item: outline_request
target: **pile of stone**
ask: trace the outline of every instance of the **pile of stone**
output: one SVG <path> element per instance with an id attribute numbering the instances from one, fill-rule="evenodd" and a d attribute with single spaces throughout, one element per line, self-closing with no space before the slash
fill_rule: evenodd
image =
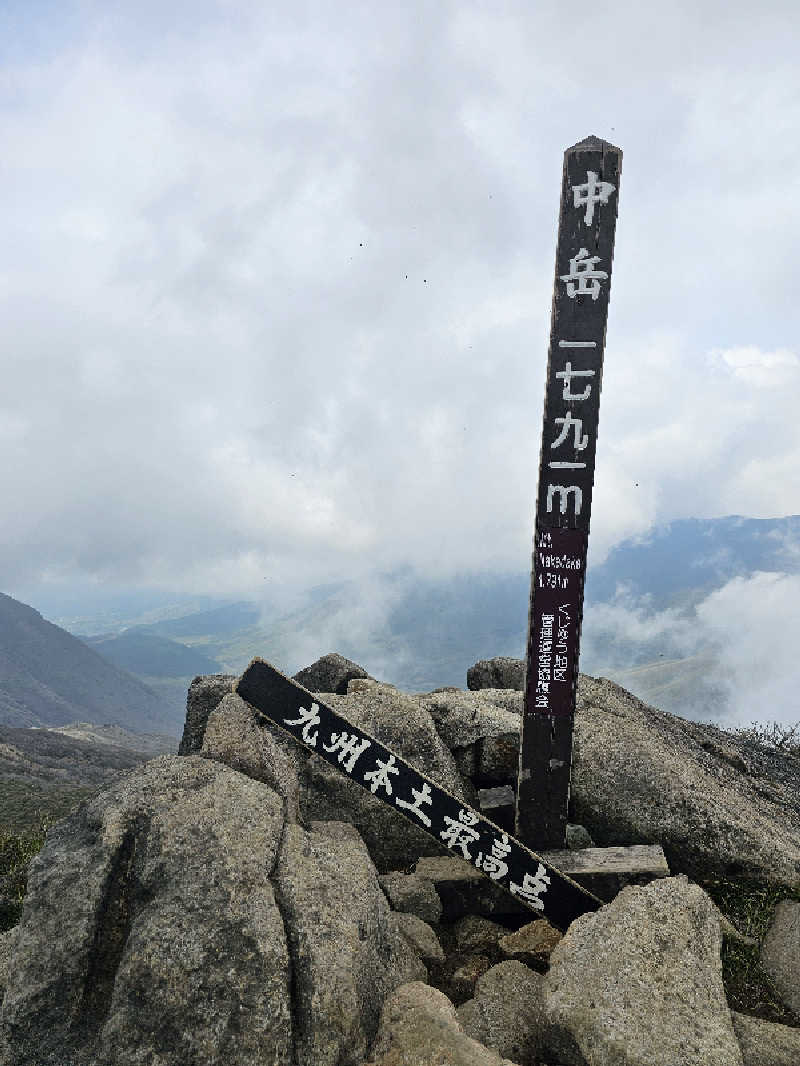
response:
<path id="1" fill-rule="evenodd" d="M 52 828 L 30 867 L 22 919 L 0 939 L 0 1066 L 212 1066 L 783 1066 L 800 1064 L 800 768 L 796 759 L 714 729 L 657 712 L 610 682 L 581 677 L 576 718 L 572 795 L 573 841 L 603 844 L 661 843 L 673 876 L 615 888 L 605 906 L 574 921 L 563 935 L 376 798 L 277 731 L 258 725 L 254 710 L 231 690 L 236 677 L 199 677 L 190 686 L 184 734 L 178 756 L 164 755 L 123 773 Z M 517 767 L 522 673 L 517 660 L 489 660 L 469 670 L 468 689 L 411 695 L 379 682 L 341 656 L 327 656 L 295 677 L 332 707 L 474 808 L 481 790 L 514 783 Z M 715 875 L 783 888 L 785 896 L 758 951 L 791 1025 L 760 1020 L 728 1009 L 719 956 L 724 938 L 745 941 L 696 881 Z"/>

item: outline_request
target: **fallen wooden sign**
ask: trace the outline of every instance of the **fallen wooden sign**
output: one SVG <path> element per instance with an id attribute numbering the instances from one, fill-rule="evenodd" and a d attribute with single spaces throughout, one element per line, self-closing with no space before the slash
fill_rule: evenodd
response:
<path id="1" fill-rule="evenodd" d="M 305 748 L 322 758 L 510 893 L 518 901 L 563 930 L 579 915 L 600 908 L 602 901 L 488 819 L 460 801 L 364 731 L 326 706 L 320 699 L 261 658 L 253 659 L 234 688 L 236 692 L 257 711 L 260 726 L 277 726 Z"/>

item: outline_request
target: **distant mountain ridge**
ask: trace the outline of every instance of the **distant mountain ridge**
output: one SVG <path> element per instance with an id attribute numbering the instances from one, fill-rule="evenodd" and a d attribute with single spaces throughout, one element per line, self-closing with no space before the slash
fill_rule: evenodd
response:
<path id="1" fill-rule="evenodd" d="M 465 686 L 467 668 L 479 659 L 500 655 L 524 657 L 530 577 L 525 568 L 515 573 L 464 573 L 444 579 L 422 579 L 407 566 L 374 576 L 365 587 L 354 581 L 331 582 L 306 591 L 306 604 L 286 614 L 252 601 L 220 602 L 194 597 L 203 606 L 176 617 L 176 602 L 170 601 L 168 617 L 126 626 L 124 616 L 114 614 L 115 632 L 85 636 L 85 644 L 44 620 L 38 612 L 6 596 L 0 602 L 0 721 L 16 725 L 53 725 L 78 721 L 121 724 L 135 732 L 182 733 L 187 685 L 197 673 L 239 673 L 259 654 L 291 674 L 332 650 L 363 664 L 372 674 L 409 691 L 427 691 L 445 685 Z M 800 573 L 800 515 L 767 520 L 730 516 L 724 518 L 679 520 L 617 545 L 601 565 L 589 566 L 580 668 L 619 680 L 637 694 L 679 714 L 688 692 L 695 698 L 709 661 L 700 646 L 692 654 L 639 638 L 633 625 L 624 636 L 601 627 L 596 606 L 614 604 L 619 591 L 641 611 L 652 613 L 670 607 L 690 616 L 699 601 L 734 577 L 748 577 L 760 570 Z M 707 708 L 720 707 L 717 691 L 702 694 Z M 17 656 L 10 662 L 5 632 L 10 632 Z M 72 658 L 77 645 L 87 657 Z"/>
<path id="2" fill-rule="evenodd" d="M 83 637 L 83 641 L 111 663 L 135 675 L 145 675 L 151 677 L 166 678 L 213 673 L 218 670 L 218 665 L 208 656 L 181 643 L 135 626 L 116 636 Z"/>
<path id="3" fill-rule="evenodd" d="M 625 588 L 636 596 L 647 596 L 654 610 L 696 602 L 735 577 L 748 577 L 759 571 L 800 573 L 800 515 L 771 519 L 756 519 L 733 515 L 715 519 L 682 519 L 656 528 L 644 536 L 627 539 L 612 549 L 603 565 L 587 570 L 586 599 L 591 602 L 609 602 L 618 588 Z"/>
<path id="4" fill-rule="evenodd" d="M 164 732 L 167 724 L 179 731 L 183 721 L 168 723 L 163 703 L 153 691 L 139 679 L 115 666 L 67 631 L 45 620 L 37 610 L 4 594 L 0 594 L 0 723 L 21 727 L 59 726 L 79 720 L 113 723 L 136 732 Z"/>
<path id="5" fill-rule="evenodd" d="M 357 581 L 336 581 L 312 590 L 306 605 L 270 621 L 256 603 L 239 602 L 165 621 L 136 627 L 137 631 L 181 637 L 196 650 L 214 660 L 223 672 L 240 673 L 254 655 L 264 655 L 291 673 L 333 649 L 407 690 L 421 691 L 449 684 L 464 687 L 466 668 L 478 659 L 495 655 L 524 656 L 531 573 L 468 573 L 444 579 L 420 579 L 406 566 L 378 576 L 387 607 L 372 620 Z M 719 519 L 682 519 L 616 545 L 603 564 L 588 568 L 584 637 L 591 636 L 593 605 L 612 603 L 620 590 L 650 613 L 670 607 L 690 612 L 699 601 L 734 577 L 748 577 L 760 570 L 800 573 L 800 515 L 766 520 L 729 516 Z M 612 678 L 632 669 L 644 699 L 656 693 L 675 711 L 681 701 L 681 686 L 658 657 L 669 650 L 644 642 L 628 642 L 603 649 L 602 641 L 585 640 L 581 667 L 589 672 L 605 669 Z M 686 665 L 686 677 L 698 672 L 695 660 Z M 685 669 L 678 663 L 672 663 L 673 675 Z M 657 670 L 644 669 L 651 662 Z"/>

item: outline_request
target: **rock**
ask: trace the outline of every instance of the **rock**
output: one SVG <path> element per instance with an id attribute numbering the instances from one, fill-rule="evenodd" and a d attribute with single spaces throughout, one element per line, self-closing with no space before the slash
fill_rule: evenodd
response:
<path id="1" fill-rule="evenodd" d="M 442 921 L 451 922 L 470 914 L 488 917 L 495 915 L 520 916 L 530 916 L 532 910 L 516 900 L 506 891 L 461 859 L 452 855 L 437 857 L 424 856 L 418 860 L 415 871 L 433 882 L 443 906 Z"/>
<path id="2" fill-rule="evenodd" d="M 0 1060 L 7 1066 L 53 1066 L 71 1061 L 128 1066 L 170 1052 L 174 1064 L 220 1059 L 243 1065 L 259 1052 L 279 1061 L 292 1051 L 290 967 L 282 920 L 268 876 L 277 860 L 283 822 L 281 798 L 265 785 L 198 756 L 162 756 L 126 773 L 52 827 L 33 863 L 0 1018 Z"/>
<path id="3" fill-rule="evenodd" d="M 223 1061 L 229 1066 L 266 1062 L 304 1066 L 344 1063 L 351 1047 L 365 1050 L 377 1024 L 383 996 L 398 984 L 424 975 L 424 968 L 397 929 L 364 845 L 351 825 L 329 822 L 306 831 L 284 820 L 284 800 L 272 788 L 214 760 L 195 756 L 163 756 L 125 773 L 52 827 L 32 864 L 22 918 L 12 938 L 2 938 L 12 953 L 0 1018 L 0 1060 L 4 1066 L 98 1066 L 112 1061 L 117 1066 L 163 1061 L 175 1066 Z"/>
<path id="4" fill-rule="evenodd" d="M 16 925 L 11 928 L 0 933 L 0 1002 L 5 994 L 9 973 L 16 944 L 17 937 L 20 925 Z"/>
<path id="5" fill-rule="evenodd" d="M 497 950 L 499 941 L 507 932 L 504 926 L 487 918 L 470 914 L 458 920 L 453 926 L 453 931 L 457 948 L 459 952 L 476 954 L 491 953 Z"/>
<path id="6" fill-rule="evenodd" d="M 301 812 L 306 820 L 344 818 L 355 826 L 363 838 L 380 874 L 411 866 L 420 856 L 448 854 L 445 844 L 439 844 L 418 825 L 407 819 L 335 768 L 312 755 L 307 764 L 308 776 L 301 791 Z M 346 696 L 327 694 L 324 701 L 356 726 L 378 740 L 453 795 L 472 807 L 476 807 L 477 795 L 472 784 L 463 780 L 456 768 L 452 755 L 440 737 L 429 714 L 416 700 L 402 693 L 382 689 Z"/>
<path id="7" fill-rule="evenodd" d="M 783 900 L 776 906 L 773 918 L 761 948 L 760 961 L 763 968 L 771 980 L 784 1003 L 800 1020 L 800 902 L 793 900 Z"/>
<path id="8" fill-rule="evenodd" d="M 365 1066 L 464 1066 L 517 1066 L 466 1035 L 461 1028 L 453 1003 L 442 993 L 418 981 L 397 988 L 384 1003 L 378 1034 L 370 1053 L 370 1060 Z"/>
<path id="9" fill-rule="evenodd" d="M 413 696 L 431 716 L 442 738 L 450 749 L 463 748 L 480 741 L 509 733 L 518 735 L 522 710 L 522 694 L 503 690 L 485 689 L 478 692 L 466 692 L 462 690 L 451 690 Z"/>
<path id="10" fill-rule="evenodd" d="M 746 943 L 699 887 L 678 876 L 622 891 L 611 904 L 574 922 L 564 937 L 470 865 L 276 728 L 266 726 L 232 689 L 233 677 L 196 678 L 190 688 L 181 757 L 164 756 L 124 773 L 52 828 L 28 872 L 28 892 L 20 924 L 0 938 L 0 1065 L 14 1066 L 142 1066 L 146 1063 L 305 1066 L 458 1066 L 796 1066 L 800 1031 L 730 1013 L 721 983 L 720 929 Z M 709 728 L 657 713 L 609 683 L 581 677 L 573 795 L 583 829 L 573 824 L 564 862 L 586 859 L 588 829 L 603 843 L 636 843 L 634 827 L 655 844 L 662 824 L 673 854 L 690 866 L 731 871 L 734 850 L 745 842 L 741 869 L 751 875 L 793 870 L 797 780 L 787 760 Z M 324 701 L 471 806 L 477 806 L 476 782 L 493 781 L 500 790 L 515 778 L 522 693 L 508 689 L 448 690 L 411 696 L 368 677 L 350 677 L 346 696 L 327 692 Z M 764 960 L 796 991 L 797 902 L 784 901 L 763 944 Z M 670 765 L 669 798 L 661 796 L 664 761 Z M 752 794 L 755 814 L 739 810 Z"/>
<path id="11" fill-rule="evenodd" d="M 581 850 L 596 847 L 595 843 L 587 830 L 582 825 L 572 824 L 568 823 L 566 829 L 566 841 L 567 849 L 572 850 Z"/>
<path id="12" fill-rule="evenodd" d="M 413 915 L 426 922 L 438 923 L 442 916 L 442 904 L 433 882 L 417 873 L 406 874 L 400 871 L 394 871 L 379 877 L 379 881 L 388 899 L 393 910 Z"/>
<path id="13" fill-rule="evenodd" d="M 467 672 L 467 687 L 471 690 L 488 689 L 511 689 L 519 691 L 524 691 L 525 667 L 525 660 L 502 656 L 476 662 Z"/>
<path id="14" fill-rule="evenodd" d="M 454 1001 L 462 1003 L 468 998 L 473 996 L 476 983 L 479 977 L 488 971 L 491 965 L 491 960 L 485 955 L 471 955 L 459 966 L 453 972 L 450 979 L 450 985 Z"/>
<path id="15" fill-rule="evenodd" d="M 253 708 L 234 692 L 228 692 L 210 714 L 204 732 L 201 752 L 204 757 L 221 762 L 253 779 L 269 785 L 283 798 L 287 820 L 293 824 L 300 822 L 300 787 L 298 777 L 310 757 L 291 737 L 281 734 L 279 729 L 265 728 L 258 724 Z"/>
<path id="16" fill-rule="evenodd" d="M 291 824 L 286 826 L 280 865 L 275 875 L 276 892 L 286 928 L 293 969 L 295 1044 L 298 1061 L 312 1066 L 338 1066 L 342 1062 L 361 1063 L 376 1032 L 384 997 L 397 985 L 413 980 L 427 980 L 427 972 L 403 936 L 395 937 L 396 927 L 363 841 L 353 827 L 344 822 L 314 822 L 310 834 Z"/>
<path id="17" fill-rule="evenodd" d="M 347 682 L 347 695 L 369 692 L 379 689 L 394 691 L 398 691 L 396 686 L 388 683 L 376 681 L 368 678 L 353 678 Z"/>
<path id="18" fill-rule="evenodd" d="M 337 653 L 325 654 L 312 664 L 293 675 L 293 679 L 311 692 L 347 694 L 349 680 L 354 679 L 367 679 L 374 680 L 362 667 Z"/>
<path id="19" fill-rule="evenodd" d="M 798 1066 L 800 1062 L 800 1029 L 765 1021 L 740 1014 L 736 1012 L 731 1012 L 733 1028 L 740 1047 L 744 1066 Z"/>
<path id="20" fill-rule="evenodd" d="M 651 708 L 612 682 L 580 676 L 575 724 L 571 789 L 573 819 L 585 826 L 600 846 L 661 843 L 671 869 L 702 879 L 713 874 L 729 877 L 748 877 L 791 887 L 800 886 L 800 760 L 703 724 L 690 722 Z"/>
<path id="21" fill-rule="evenodd" d="M 442 961 L 446 958 L 435 932 L 429 924 L 412 914 L 400 913 L 394 913 L 389 917 L 397 930 L 404 936 L 415 953 L 422 961 L 426 965 Z"/>
<path id="22" fill-rule="evenodd" d="M 209 716 L 226 694 L 230 693 L 238 678 L 233 675 L 218 674 L 197 676 L 190 684 L 187 697 L 187 714 L 182 737 L 178 750 L 178 755 L 188 755 L 201 751 L 206 724 Z"/>
<path id="23" fill-rule="evenodd" d="M 536 1066 L 541 1049 L 541 1036 L 544 1026 L 542 1011 L 542 976 L 531 971 L 519 961 L 506 961 L 493 966 L 477 980 L 473 997 L 457 1008 L 456 1014 L 464 1032 L 473 1039 L 522 1066 Z"/>
<path id="24" fill-rule="evenodd" d="M 452 752 L 461 775 L 471 778 L 478 788 L 488 787 L 516 780 L 522 700 L 522 693 L 494 690 L 482 690 L 478 692 L 465 692 L 457 690 L 418 696 L 421 706 L 429 712 L 441 737 Z"/>
<path id="25" fill-rule="evenodd" d="M 507 934 L 499 940 L 498 945 L 502 953 L 509 959 L 515 959 L 537 970 L 546 965 L 554 948 L 562 938 L 562 934 L 544 919 L 536 919 L 515 932 Z"/>
<path id="26" fill-rule="evenodd" d="M 646 886 L 625 888 L 616 899 L 596 913 L 577 918 L 552 953 L 550 969 L 543 982 L 543 1001 L 550 1053 L 556 1052 L 559 1039 L 574 1043 L 589 1066 L 617 1066 L 621 1063 L 652 1066 L 743 1066 L 725 997 L 720 962 L 721 933 L 713 904 L 703 890 L 681 876 L 656 881 Z"/>

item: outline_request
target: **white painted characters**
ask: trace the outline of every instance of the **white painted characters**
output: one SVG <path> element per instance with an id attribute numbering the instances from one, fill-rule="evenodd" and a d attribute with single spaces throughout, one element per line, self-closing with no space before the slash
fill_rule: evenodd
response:
<path id="1" fill-rule="evenodd" d="M 284 723 L 288 725 L 303 725 L 301 734 L 305 743 L 312 747 L 316 747 L 316 743 L 318 734 L 316 730 L 312 735 L 310 731 L 312 727 L 320 725 L 321 719 L 319 713 L 320 709 L 318 703 L 313 703 L 310 709 L 300 707 L 298 711 L 300 717 L 295 720 L 283 719 Z"/>
<path id="2" fill-rule="evenodd" d="M 537 910 L 544 910 L 544 903 L 540 897 L 545 893 L 551 882 L 544 865 L 539 863 L 536 874 L 532 876 L 528 871 L 524 874 L 522 887 L 512 882 L 509 887 L 512 894 L 520 897 Z"/>
<path id="3" fill-rule="evenodd" d="M 571 379 L 574 377 L 591 377 L 595 376 L 595 370 L 573 370 L 569 360 L 565 365 L 564 370 L 556 373 L 556 378 L 564 380 L 564 386 L 562 396 L 563 400 L 568 401 L 582 401 L 588 399 L 591 393 L 591 384 L 586 385 L 584 390 L 580 394 L 576 395 L 571 392 Z"/>
<path id="4" fill-rule="evenodd" d="M 484 856 L 482 852 L 479 852 L 475 865 L 478 869 L 482 869 L 493 880 L 498 880 L 506 875 L 508 871 L 508 864 L 504 861 L 511 850 L 511 845 L 508 840 L 507 834 L 503 833 L 500 839 L 495 838 L 492 843 L 491 854 Z"/>
<path id="5" fill-rule="evenodd" d="M 556 425 L 561 425 L 561 431 L 559 435 L 550 445 L 551 449 L 555 449 L 565 442 L 571 428 L 574 432 L 574 449 L 579 451 L 583 450 L 588 446 L 589 440 L 588 435 L 582 433 L 582 419 L 574 419 L 571 412 L 567 412 L 566 417 L 554 419 Z"/>
<path id="6" fill-rule="evenodd" d="M 568 486 L 549 484 L 547 488 L 547 492 L 546 507 L 547 513 L 551 513 L 553 509 L 553 501 L 557 494 L 559 498 L 560 514 L 566 514 L 568 502 L 571 494 L 573 501 L 573 509 L 576 516 L 580 514 L 582 505 L 582 489 L 578 486 Z"/>
<path id="7" fill-rule="evenodd" d="M 323 744 L 324 750 L 330 753 L 338 751 L 337 759 L 344 767 L 347 772 L 351 773 L 359 756 L 372 744 L 367 738 L 359 738 L 356 734 L 350 735 L 344 731 L 340 733 L 331 733 L 331 746 Z"/>
<path id="8" fill-rule="evenodd" d="M 599 203 L 605 205 L 616 187 L 611 183 L 602 180 L 598 181 L 598 173 L 593 171 L 587 171 L 587 183 L 571 186 L 574 198 L 574 207 L 586 207 L 584 221 L 585 225 L 591 225 L 593 219 L 595 205 Z"/>
<path id="9" fill-rule="evenodd" d="M 555 425 L 562 428 L 550 445 L 550 451 L 569 443 L 570 432 L 573 438 L 572 443 L 574 451 L 583 451 L 588 447 L 590 442 L 588 433 L 583 432 L 584 418 L 576 417 L 569 410 L 566 415 L 554 419 Z M 571 498 L 574 516 L 580 515 L 583 501 L 583 491 L 579 485 L 561 485 L 552 483 L 547 486 L 546 505 L 546 512 L 552 514 L 557 497 L 560 515 L 567 514 L 568 506 Z M 567 361 L 563 369 L 555 373 L 556 378 L 563 381 L 562 399 L 567 402 L 583 402 L 591 396 L 592 384 L 588 383 L 578 392 L 571 391 L 573 378 L 593 378 L 596 374 L 594 369 L 574 370 L 571 362 Z M 550 470 L 573 470 L 586 469 L 588 464 L 582 461 L 550 459 L 547 464 Z M 559 347 L 589 347 L 589 342 L 559 341 Z"/>
<path id="10" fill-rule="evenodd" d="M 457 821 L 445 815 L 444 821 L 449 827 L 438 834 L 448 847 L 455 848 L 460 847 L 465 859 L 471 861 L 472 857 L 467 850 L 467 846 L 480 839 L 480 833 L 473 828 L 477 821 L 477 816 L 472 812 L 461 808 Z"/>
<path id="11" fill-rule="evenodd" d="M 363 776 L 365 781 L 372 780 L 370 790 L 374 795 L 379 787 L 385 788 L 387 795 L 392 796 L 392 789 L 389 774 L 399 775 L 400 771 L 395 764 L 396 758 L 392 753 L 386 762 L 376 758 L 376 769 L 368 772 L 365 772 Z"/>
<path id="12" fill-rule="evenodd" d="M 560 276 L 567 286 L 567 294 L 571 300 L 580 295 L 590 295 L 593 301 L 598 300 L 600 293 L 600 281 L 608 279 L 608 273 L 594 268 L 602 259 L 598 256 L 590 256 L 587 248 L 581 248 L 575 257 L 570 259 L 570 273 Z"/>
<path id="13" fill-rule="evenodd" d="M 417 815 L 427 828 L 431 827 L 431 819 L 419 809 L 423 803 L 432 805 L 432 797 L 431 786 L 424 782 L 419 790 L 412 787 L 411 791 L 414 798 L 414 803 L 395 798 L 395 802 L 397 806 L 404 808 Z"/>

